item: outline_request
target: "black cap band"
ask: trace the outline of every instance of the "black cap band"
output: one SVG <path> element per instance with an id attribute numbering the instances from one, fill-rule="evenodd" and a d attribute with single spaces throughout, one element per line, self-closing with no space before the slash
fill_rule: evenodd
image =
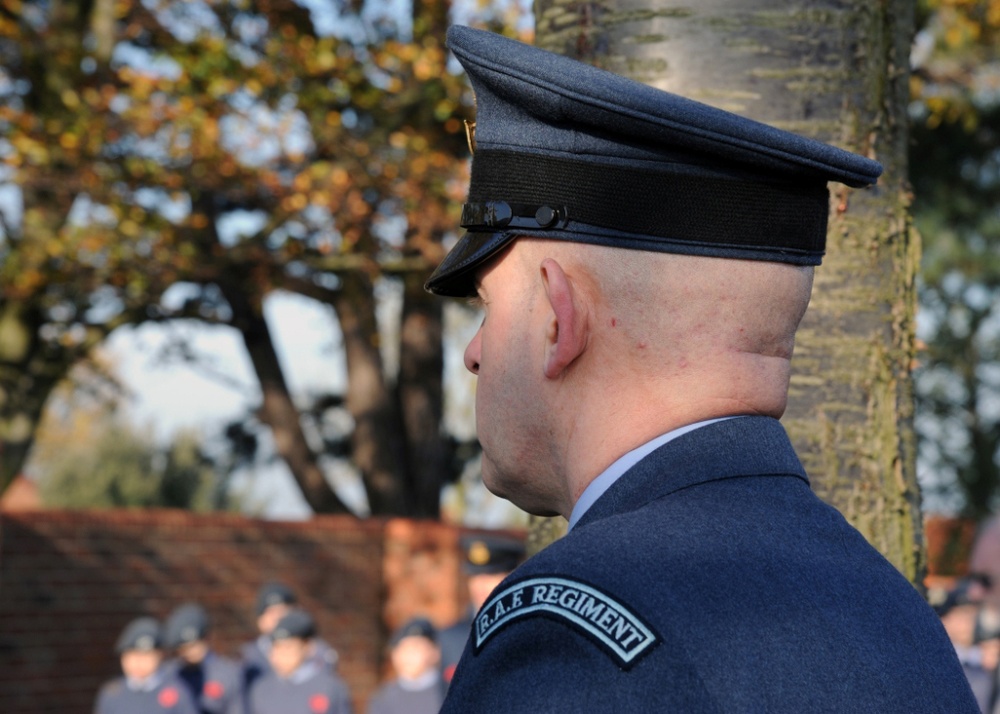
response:
<path id="1" fill-rule="evenodd" d="M 474 156 L 468 203 L 463 212 L 462 226 L 475 233 L 517 229 L 539 233 L 566 228 L 567 220 L 589 225 L 666 241 L 756 249 L 764 256 L 799 253 L 807 263 L 818 264 L 824 252 L 829 203 L 825 182 L 776 183 L 616 166 L 516 152 L 480 149 Z M 620 246 L 618 239 L 607 244 Z"/>

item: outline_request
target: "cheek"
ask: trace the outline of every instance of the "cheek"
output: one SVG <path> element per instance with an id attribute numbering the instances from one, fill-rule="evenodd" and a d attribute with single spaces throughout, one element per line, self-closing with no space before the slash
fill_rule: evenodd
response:
<path id="1" fill-rule="evenodd" d="M 478 421 L 486 420 L 487 438 L 494 436 L 490 432 L 499 425 L 496 420 L 503 420 L 510 411 L 517 409 L 518 393 L 522 386 L 523 380 L 521 360 L 521 349 L 515 336 L 509 331 L 500 329 L 501 325 L 495 325 L 491 328 L 484 326 L 479 338 L 480 360 L 476 391 L 476 412 Z"/>

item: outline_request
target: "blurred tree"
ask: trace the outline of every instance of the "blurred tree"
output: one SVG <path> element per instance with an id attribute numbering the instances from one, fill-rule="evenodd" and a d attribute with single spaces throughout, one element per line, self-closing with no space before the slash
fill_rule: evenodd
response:
<path id="1" fill-rule="evenodd" d="M 906 176 L 906 122 L 907 58 L 913 26 L 912 4 L 904 0 L 877 3 L 812 0 L 790 4 L 773 0 L 735 0 L 696 4 L 656 0 L 629 7 L 581 5 L 563 0 L 536 1 L 537 43 L 659 87 L 877 158 L 886 167 L 877 191 L 857 191 L 831 184 L 831 211 L 826 258 L 817 272 L 811 307 L 798 334 L 789 404 L 784 420 L 818 494 L 836 507 L 912 581 L 921 573 L 919 497 L 915 479 L 910 372 L 913 350 L 914 287 L 917 249 L 908 231 Z"/>
<path id="2" fill-rule="evenodd" d="M 228 480 L 216 471 L 211 460 L 204 454 L 198 436 L 192 432 L 182 432 L 166 447 L 158 446 L 148 432 L 137 430 L 119 419 L 76 418 L 57 445 L 40 442 L 45 450 L 36 463 L 40 493 L 45 506 L 75 508 L 148 507 L 179 508 L 198 511 L 239 510 L 243 502 L 228 491 Z"/>
<path id="3" fill-rule="evenodd" d="M 924 241 L 921 290 L 921 338 L 927 343 L 916 376 L 922 481 L 933 509 L 958 511 L 979 520 L 996 511 L 1000 481 L 1000 220 L 996 211 L 1000 201 L 1000 0 L 920 0 L 919 30 L 913 49 L 911 174 L 914 188 L 913 214 Z"/>
<path id="4" fill-rule="evenodd" d="M 212 457 L 205 450 L 200 435 L 193 432 L 180 432 L 168 445 L 158 444 L 149 429 L 138 429 L 124 420 L 121 408 L 127 396 L 115 375 L 114 367 L 99 353 L 79 361 L 51 396 L 50 403 L 38 431 L 30 475 L 37 482 L 43 502 L 48 506 L 72 508 L 149 507 L 181 508 L 199 511 L 220 510 L 238 510 L 245 505 L 240 495 L 231 488 L 232 467 L 230 453 L 222 450 Z"/>
<path id="5" fill-rule="evenodd" d="M 310 9 L 291 0 L 94 0 L 0 1 L 0 125 L 6 138 L 0 147 L 9 183 L 20 188 L 19 206 L 3 211 L 0 284 L 0 487 L 21 469 L 48 393 L 73 363 L 119 324 L 187 317 L 230 325 L 241 332 L 264 395 L 259 413 L 313 511 L 347 512 L 325 478 L 319 454 L 307 439 L 262 310 L 265 297 L 277 288 L 295 291 L 333 306 L 341 325 L 349 375 L 344 404 L 353 421 L 349 453 L 363 480 L 372 512 L 435 516 L 441 483 L 454 475 L 449 441 L 442 428 L 441 304 L 426 298 L 419 286 L 442 253 L 441 240 L 458 224 L 455 211 L 464 190 L 464 139 L 456 110 L 465 102 L 464 83 L 447 71 L 443 37 L 448 5 L 436 0 L 415 4 L 412 18 L 388 18 L 378 7 L 333 2 Z M 386 277 L 402 281 L 404 297 L 398 374 L 388 374 L 382 361 L 375 315 L 375 286 Z M 160 299 L 168 287 L 188 284 L 188 300 L 171 310 Z"/>

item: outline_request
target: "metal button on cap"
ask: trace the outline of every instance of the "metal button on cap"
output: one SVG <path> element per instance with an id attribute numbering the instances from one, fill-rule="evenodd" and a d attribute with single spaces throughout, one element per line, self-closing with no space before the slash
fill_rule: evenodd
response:
<path id="1" fill-rule="evenodd" d="M 559 218 L 559 211 L 548 206 L 540 206 L 535 213 L 535 220 L 541 228 L 548 228 L 555 224 Z"/>

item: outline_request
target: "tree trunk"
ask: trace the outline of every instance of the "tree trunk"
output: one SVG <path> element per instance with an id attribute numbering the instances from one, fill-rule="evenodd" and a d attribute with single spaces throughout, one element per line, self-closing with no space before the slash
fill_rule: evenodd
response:
<path id="1" fill-rule="evenodd" d="M 918 582 L 923 568 L 918 488 L 916 484 L 910 366 L 913 357 L 914 283 L 920 251 L 909 224 L 906 172 L 908 54 L 913 24 L 913 4 L 904 0 L 799 0 L 704 0 L 698 3 L 648 0 L 639 6 L 540 0 L 536 4 L 537 44 L 644 82 L 876 158 L 887 168 L 876 190 L 856 191 L 833 184 L 827 256 L 816 274 L 812 304 L 798 337 L 789 407 L 784 419 L 818 494 L 842 511 L 855 526 L 912 581 Z"/>
<path id="2" fill-rule="evenodd" d="M 284 377 L 268 326 L 262 312 L 262 305 L 259 299 L 255 299 L 237 282 L 232 283 L 223 280 L 218 284 L 233 313 L 232 325 L 240 331 L 261 387 L 262 403 L 259 414 L 262 421 L 272 429 L 277 453 L 284 459 L 310 508 L 317 513 L 347 513 L 351 512 L 336 494 L 326 479 L 316 457 L 307 441 L 301 425 L 299 412 L 294 403 Z"/>
<path id="3" fill-rule="evenodd" d="M 444 368 L 442 315 L 443 301 L 425 291 L 423 286 L 426 276 L 421 272 L 409 272 L 404 277 L 403 311 L 400 334 L 400 366 L 397 386 L 402 420 L 406 437 L 407 486 L 409 512 L 411 516 L 436 519 L 439 515 L 441 486 L 451 477 L 451 453 L 443 433 L 443 374 Z"/>
<path id="4" fill-rule="evenodd" d="M 0 494 L 19 475 L 31 449 L 36 431 L 48 396 L 80 355 L 59 345 L 45 345 L 39 337 L 39 329 L 46 321 L 37 306 L 29 301 L 19 302 L 0 298 Z"/>
<path id="5" fill-rule="evenodd" d="M 372 515 L 405 515 L 407 511 L 404 483 L 404 447 L 399 415 L 385 378 L 379 344 L 372 282 L 363 272 L 341 273 L 342 285 L 333 304 L 343 333 L 348 378 L 346 405 L 356 424 L 351 438 L 353 462 L 361 472 Z"/>

